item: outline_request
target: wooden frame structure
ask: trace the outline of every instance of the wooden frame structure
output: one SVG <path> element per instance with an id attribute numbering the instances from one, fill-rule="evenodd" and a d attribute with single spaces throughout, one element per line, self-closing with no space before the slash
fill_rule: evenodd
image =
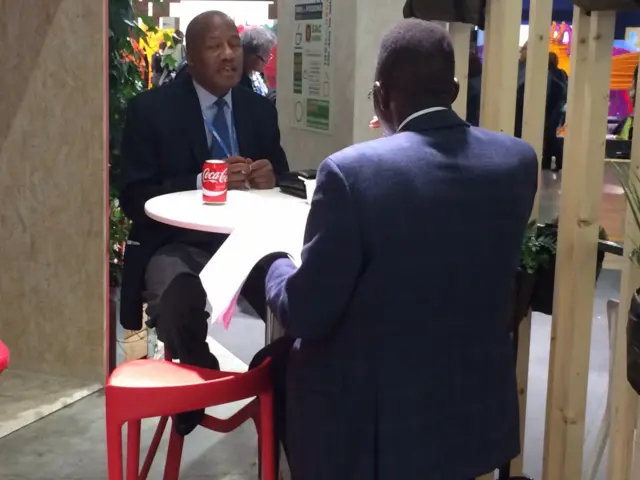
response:
<path id="1" fill-rule="evenodd" d="M 565 155 L 567 159 L 562 189 L 559 231 L 546 415 L 543 467 L 543 480 L 577 480 L 583 477 L 583 450 L 593 302 L 595 291 L 594 277 L 603 175 L 603 163 L 615 12 L 594 12 L 590 15 L 576 7 L 574 12 Z M 518 37 L 522 7 L 522 0 L 488 0 L 486 25 L 481 107 L 481 127 L 508 133 L 513 133 L 516 104 Z M 634 445 L 634 429 L 640 426 L 640 402 L 626 380 L 626 314 L 631 296 L 640 285 L 640 270 L 627 260 L 624 265 L 620 298 L 622 309 L 612 330 L 612 363 L 610 415 L 611 426 L 607 480 L 630 480 L 640 478 L 640 437 Z M 538 76 L 548 68 L 548 34 L 553 4 L 552 0 L 531 0 L 522 136 L 534 147 L 540 159 L 542 153 L 546 82 L 541 82 Z M 529 315 L 521 324 L 517 368 L 521 413 L 521 435 L 524 442 L 531 319 Z M 456 52 L 458 78 L 462 92 L 466 92 L 469 30 L 464 26 L 451 23 L 449 27 Z M 631 217 L 627 213 L 625 253 L 640 240 L 640 235 Z M 640 142 L 633 146 L 631 168 L 640 169 Z M 522 455 L 512 462 L 511 475 L 522 475 Z M 460 96 L 454 107 L 459 114 L 465 115 L 466 97 Z M 494 479 L 494 473 L 489 473 L 480 480 Z M 538 216 L 537 200 L 531 217 Z"/>

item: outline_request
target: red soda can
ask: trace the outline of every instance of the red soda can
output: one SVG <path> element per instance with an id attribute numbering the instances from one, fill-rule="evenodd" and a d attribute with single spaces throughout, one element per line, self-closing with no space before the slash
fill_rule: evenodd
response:
<path id="1" fill-rule="evenodd" d="M 208 160 L 203 164 L 202 179 L 202 185 L 203 203 L 208 204 L 221 204 L 226 202 L 227 198 L 227 179 L 228 181 L 227 165 L 224 160 Z"/>

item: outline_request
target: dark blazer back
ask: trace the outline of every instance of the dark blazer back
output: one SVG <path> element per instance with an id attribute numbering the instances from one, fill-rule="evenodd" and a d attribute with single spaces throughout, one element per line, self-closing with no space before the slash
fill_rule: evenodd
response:
<path id="1" fill-rule="evenodd" d="M 134 329 L 141 326 L 142 291 L 146 266 L 152 255 L 163 245 L 184 237 L 204 243 L 221 244 L 224 239 L 220 235 L 190 232 L 154 221 L 145 215 L 144 206 L 149 199 L 163 194 L 196 189 L 197 177 L 204 163 L 210 156 L 198 97 L 189 72 L 183 72 L 173 83 L 139 94 L 129 105 L 122 144 L 121 205 L 126 215 L 133 223 L 125 256 L 121 303 L 121 322 L 125 328 Z M 266 98 L 237 86 L 232 92 L 232 108 L 240 154 L 246 158 L 270 160 L 277 175 L 289 170 L 286 156 L 280 144 L 277 111 Z"/>
<path id="2" fill-rule="evenodd" d="M 289 278 L 281 291 L 278 282 L 286 263 L 277 263 L 269 274 L 268 293 L 273 308 L 293 335 L 302 338 L 300 348 L 292 353 L 289 375 L 289 438 L 296 478 L 344 480 L 459 480 L 486 473 L 519 453 L 518 408 L 514 360 L 508 328 L 513 280 L 519 263 L 521 244 L 537 188 L 537 155 L 528 144 L 512 137 L 469 126 L 449 109 L 416 117 L 397 135 L 353 146 L 331 156 L 319 169 L 317 186 L 307 226 L 302 266 Z"/>

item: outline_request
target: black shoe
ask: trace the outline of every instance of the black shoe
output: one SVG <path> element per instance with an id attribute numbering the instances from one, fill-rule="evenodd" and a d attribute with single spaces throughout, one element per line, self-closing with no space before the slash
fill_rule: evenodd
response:
<path id="1" fill-rule="evenodd" d="M 205 411 L 204 409 L 197 410 L 186 412 L 181 413 L 176 415 L 176 421 L 175 430 L 177 434 L 181 436 L 185 436 L 191 433 L 202 421 L 204 419 Z"/>
<path id="2" fill-rule="evenodd" d="M 205 412 L 204 408 L 196 410 L 180 413 L 176 415 L 176 421 L 175 430 L 179 435 L 184 436 L 189 434 L 201 423 L 204 418 Z M 213 354 L 209 355 L 206 367 L 213 370 L 220 370 L 219 362 Z"/>

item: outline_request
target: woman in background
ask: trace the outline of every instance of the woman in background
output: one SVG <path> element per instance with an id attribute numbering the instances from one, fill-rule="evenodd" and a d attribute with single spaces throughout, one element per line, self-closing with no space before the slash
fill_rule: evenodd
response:
<path id="1" fill-rule="evenodd" d="M 271 51 L 276 44 L 276 38 L 275 34 L 265 27 L 248 27 L 240 34 L 244 56 L 244 70 L 243 75 L 240 81 L 240 85 L 252 90 L 257 93 L 265 97 L 269 96 L 270 91 L 265 82 L 263 76 L 264 70 L 271 57 Z"/>

